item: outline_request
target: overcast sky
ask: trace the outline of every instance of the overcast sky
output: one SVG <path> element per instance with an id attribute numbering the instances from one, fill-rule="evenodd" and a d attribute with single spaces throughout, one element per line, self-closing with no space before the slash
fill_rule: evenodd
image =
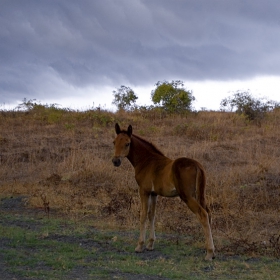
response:
<path id="1" fill-rule="evenodd" d="M 147 105 L 150 101 L 150 93 L 157 81 L 183 80 L 188 90 L 192 90 L 196 99 L 195 106 L 218 110 L 221 99 L 238 90 L 251 90 L 251 94 L 263 96 L 280 101 L 280 0 L 172 0 L 80 0 L 0 0 L 0 105 L 18 104 L 23 98 L 39 100 L 43 103 L 56 103 L 77 109 L 86 109 L 94 104 L 114 108 L 111 104 L 113 98 L 112 91 L 122 85 L 130 86 L 139 97 L 139 103 Z"/>

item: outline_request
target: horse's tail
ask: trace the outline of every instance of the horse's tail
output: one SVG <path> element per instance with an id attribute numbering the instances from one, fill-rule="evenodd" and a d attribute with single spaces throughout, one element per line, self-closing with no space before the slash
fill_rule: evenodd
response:
<path id="1" fill-rule="evenodd" d="M 209 219 L 210 225 L 211 223 L 211 212 L 207 205 L 205 197 L 206 178 L 205 172 L 201 165 L 197 167 L 196 180 L 196 185 L 197 199 L 200 205 L 207 211 Z"/>

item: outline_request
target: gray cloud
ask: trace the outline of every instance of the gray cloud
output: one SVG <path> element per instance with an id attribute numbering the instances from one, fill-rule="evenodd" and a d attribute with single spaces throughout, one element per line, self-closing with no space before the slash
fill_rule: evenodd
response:
<path id="1" fill-rule="evenodd" d="M 179 1 L 157 0 L 130 1 L 120 0 L 115 1 L 105 0 L 95 1 L 53 0 L 45 1 L 1 1 L 0 20 L 0 103 L 7 103 L 26 97 L 43 99 L 46 94 L 55 96 L 60 93 L 56 80 L 60 79 L 62 83 L 80 88 L 104 84 L 114 86 L 128 83 L 137 86 L 148 85 L 171 77 L 193 80 L 213 80 L 244 79 L 260 75 L 280 75 L 280 3 L 276 0 L 269 0 L 264 3 L 262 0 L 246 1 L 241 0 L 231 1 L 218 0 L 210 1 Z"/>

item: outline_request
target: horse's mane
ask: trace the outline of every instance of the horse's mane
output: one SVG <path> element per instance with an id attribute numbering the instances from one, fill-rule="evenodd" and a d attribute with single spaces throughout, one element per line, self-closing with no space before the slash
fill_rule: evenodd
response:
<path id="1" fill-rule="evenodd" d="M 132 138 L 133 137 L 142 142 L 144 142 L 144 144 L 150 147 L 152 151 L 163 156 L 165 155 L 152 143 L 146 140 L 141 137 L 138 136 L 134 134 L 132 134 Z"/>

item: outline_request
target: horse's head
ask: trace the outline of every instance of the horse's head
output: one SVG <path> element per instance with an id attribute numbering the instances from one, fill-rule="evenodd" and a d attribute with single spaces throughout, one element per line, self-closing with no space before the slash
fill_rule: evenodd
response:
<path id="1" fill-rule="evenodd" d="M 116 122 L 115 129 L 117 136 L 114 141 L 115 153 L 115 154 L 112 160 L 113 164 L 117 167 L 121 165 L 121 161 L 124 157 L 128 156 L 130 149 L 131 140 L 132 132 L 132 127 L 133 126 L 129 125 L 127 131 L 121 130 L 119 125 Z"/>

